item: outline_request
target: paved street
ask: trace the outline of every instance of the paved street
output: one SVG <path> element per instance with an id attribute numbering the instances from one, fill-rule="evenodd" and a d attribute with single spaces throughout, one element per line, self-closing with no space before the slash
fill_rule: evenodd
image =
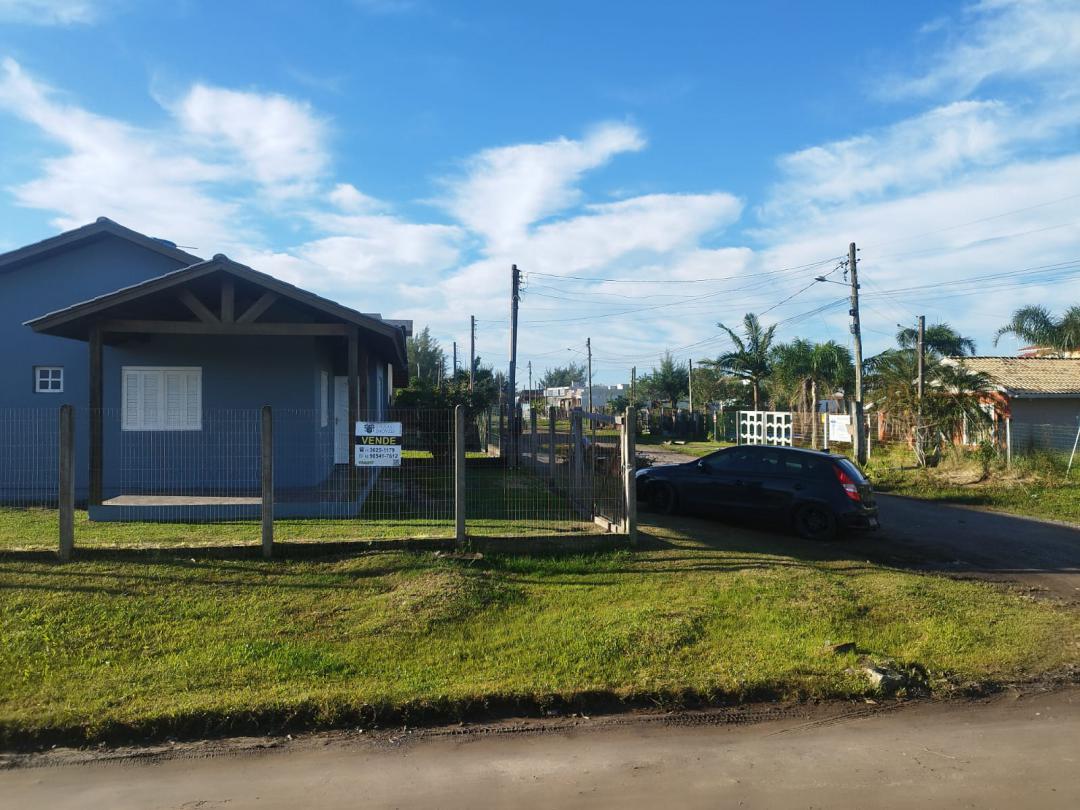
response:
<path id="1" fill-rule="evenodd" d="M 403 743 L 365 743 L 343 738 L 301 739 L 278 751 L 168 760 L 19 769 L 0 773 L 0 807 L 107 808 L 111 810 L 178 810 L 182 808 L 504 808 L 633 808 L 799 807 L 922 808 L 927 807 L 1074 808 L 1080 805 L 1080 690 L 1074 690 L 1024 697 L 1005 694 L 986 704 L 921 704 L 869 716 L 858 716 L 858 705 L 814 719 L 797 717 L 753 724 L 667 726 L 659 722 L 583 725 L 570 732 L 458 735 L 442 734 Z"/>

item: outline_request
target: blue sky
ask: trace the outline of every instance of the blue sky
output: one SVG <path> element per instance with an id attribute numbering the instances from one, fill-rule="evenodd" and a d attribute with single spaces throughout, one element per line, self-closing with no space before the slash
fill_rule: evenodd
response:
<path id="1" fill-rule="evenodd" d="M 592 337 L 599 381 L 624 381 L 632 364 L 646 370 L 666 348 L 697 358 L 713 356 L 727 345 L 715 326 L 757 310 L 782 336 L 849 341 L 841 287 L 814 282 L 854 240 L 860 245 L 868 354 L 890 345 L 890 335 L 920 314 L 957 325 L 991 354 L 993 332 L 1020 303 L 1062 306 L 1080 301 L 1080 187 L 1079 94 L 1080 6 L 1058 0 L 985 0 L 979 3 L 455 3 L 418 0 L 149 4 L 126 0 L 0 0 L 0 249 L 10 249 L 103 215 L 210 255 L 218 251 L 358 308 L 428 324 L 445 344 L 467 345 L 468 315 L 479 317 L 478 351 L 489 362 L 505 364 L 509 263 L 516 262 L 528 275 L 522 306 L 521 360 L 539 369 L 579 357 L 586 337 Z"/>

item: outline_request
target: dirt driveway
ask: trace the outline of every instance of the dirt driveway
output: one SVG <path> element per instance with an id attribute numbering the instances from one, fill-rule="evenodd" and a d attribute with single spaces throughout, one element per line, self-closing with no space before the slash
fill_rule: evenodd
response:
<path id="1" fill-rule="evenodd" d="M 1080 602 L 1080 527 L 957 506 L 940 504 L 896 496 L 878 495 L 883 529 L 873 538 L 920 567 L 997 580 L 1018 582 L 1070 602 Z"/>
<path id="2" fill-rule="evenodd" d="M 878 494 L 883 529 L 875 533 L 853 536 L 843 542 L 843 550 L 885 563 L 924 570 L 945 571 L 956 575 L 1018 583 L 1032 588 L 1035 595 L 1048 595 L 1073 603 L 1080 603 L 1080 527 L 966 507 Z M 639 455 L 648 455 L 656 465 L 687 462 L 694 459 L 662 448 L 640 448 Z M 664 524 L 673 519 L 645 513 L 642 521 Z M 761 527 L 762 542 L 771 542 L 770 529 Z M 712 533 L 715 529 L 702 524 L 701 528 Z M 684 524 L 679 529 L 693 531 Z"/>
<path id="3" fill-rule="evenodd" d="M 582 721 L 572 730 L 510 729 L 516 733 L 436 733 L 369 743 L 358 737 L 315 737 L 283 743 L 277 750 L 214 756 L 212 751 L 190 753 L 187 758 L 0 770 L 0 807 L 107 808 L 112 810 L 200 808 L 459 808 L 576 808 L 855 807 L 870 808 L 975 807 L 1074 808 L 1080 806 L 1080 689 L 1026 696 L 1004 695 L 986 703 L 920 704 L 868 714 L 855 706 L 814 716 L 791 716 L 759 723 L 708 723 L 708 718 L 664 717 L 628 722 Z"/>

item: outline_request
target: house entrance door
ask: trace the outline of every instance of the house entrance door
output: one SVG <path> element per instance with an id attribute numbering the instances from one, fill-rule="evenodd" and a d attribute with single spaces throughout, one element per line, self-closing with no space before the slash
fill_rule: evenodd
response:
<path id="1" fill-rule="evenodd" d="M 334 381 L 334 460 L 335 464 L 350 464 L 349 452 L 350 446 L 350 430 L 348 414 L 349 404 L 347 376 L 335 376 Z"/>

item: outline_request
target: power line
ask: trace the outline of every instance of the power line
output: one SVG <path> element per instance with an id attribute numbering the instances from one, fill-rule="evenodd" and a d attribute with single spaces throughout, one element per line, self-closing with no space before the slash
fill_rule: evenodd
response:
<path id="1" fill-rule="evenodd" d="M 917 233 L 865 246 L 861 249 L 881 247 L 881 246 L 910 240 L 924 236 L 936 234 L 1006 217 L 1011 215 L 1041 208 L 1079 198 L 1079 193 L 1060 198 L 1004 212 L 998 214 L 944 227 Z"/>
<path id="2" fill-rule="evenodd" d="M 530 271 L 530 275 L 540 276 L 548 278 L 608 283 L 643 284 L 686 284 L 709 283 L 747 277 L 746 273 L 729 276 L 721 276 L 692 279 L 638 279 L 554 274 L 535 271 Z M 798 271 L 818 267 L 843 258 L 842 256 L 833 256 L 802 265 L 768 271 L 753 273 L 754 276 L 768 276 Z"/>

